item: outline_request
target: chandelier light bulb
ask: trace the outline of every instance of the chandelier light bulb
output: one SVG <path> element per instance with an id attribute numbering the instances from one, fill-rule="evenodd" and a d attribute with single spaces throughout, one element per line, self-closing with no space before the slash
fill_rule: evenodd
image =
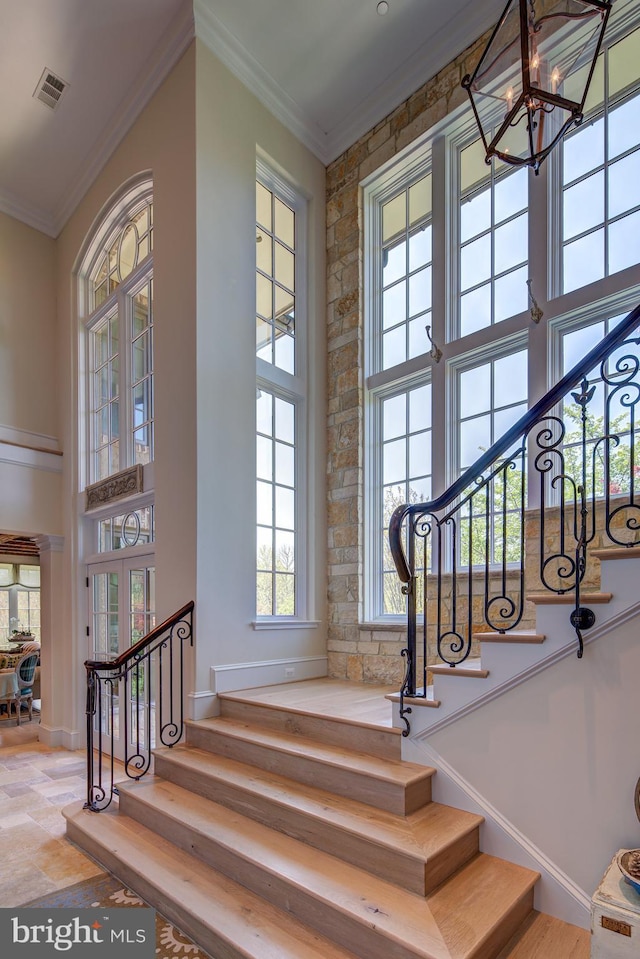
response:
<path id="1" fill-rule="evenodd" d="M 389 7 L 387 0 L 381 0 L 377 5 L 377 12 L 379 16 L 384 16 L 388 13 Z"/>

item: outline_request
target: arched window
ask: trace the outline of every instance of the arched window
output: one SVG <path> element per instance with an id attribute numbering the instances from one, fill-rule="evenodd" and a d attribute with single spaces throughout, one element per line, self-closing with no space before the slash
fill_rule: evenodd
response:
<path id="1" fill-rule="evenodd" d="M 145 178 L 126 189 L 121 197 L 111 204 L 90 241 L 80 269 L 80 300 L 85 332 L 85 345 L 87 453 L 86 475 L 89 484 L 99 482 L 129 467 L 154 461 L 153 337 L 153 201 L 151 180 Z"/>

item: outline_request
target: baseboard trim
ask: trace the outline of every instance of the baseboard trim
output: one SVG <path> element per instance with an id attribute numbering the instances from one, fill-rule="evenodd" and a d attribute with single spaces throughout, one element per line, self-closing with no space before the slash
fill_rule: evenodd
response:
<path id="1" fill-rule="evenodd" d="M 326 676 L 328 672 L 328 659 L 326 655 L 294 658 L 259 662 L 228 664 L 211 667 L 211 683 L 213 692 L 218 693 L 298 681 Z"/>
<path id="2" fill-rule="evenodd" d="M 41 722 L 38 728 L 39 730 L 38 739 L 45 745 L 55 747 L 62 747 L 72 751 L 80 750 L 84 748 L 84 743 L 80 731 L 76 730 L 71 730 L 61 727 L 51 727 Z"/>
<path id="3" fill-rule="evenodd" d="M 536 885 L 534 896 L 535 909 L 586 929 L 590 928 L 590 896 L 581 888 L 503 815 L 430 746 L 425 741 L 403 740 L 403 759 L 434 767 L 439 771 L 433 780 L 433 800 L 484 816 L 485 821 L 481 829 L 481 847 L 483 852 L 505 859 L 540 873 L 541 879 Z"/>

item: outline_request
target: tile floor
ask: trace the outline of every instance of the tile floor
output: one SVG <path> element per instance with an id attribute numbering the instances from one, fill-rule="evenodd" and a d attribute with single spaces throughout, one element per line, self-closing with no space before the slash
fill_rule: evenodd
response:
<path id="1" fill-rule="evenodd" d="M 38 741 L 38 726 L 36 722 L 24 723 L 19 727 L 8 722 L 0 722 L 0 907 L 15 906 L 86 879 L 104 873 L 103 869 L 65 839 L 65 822 L 61 810 L 64 806 L 85 796 L 85 757 L 82 751 L 73 752 L 45 746 Z"/>

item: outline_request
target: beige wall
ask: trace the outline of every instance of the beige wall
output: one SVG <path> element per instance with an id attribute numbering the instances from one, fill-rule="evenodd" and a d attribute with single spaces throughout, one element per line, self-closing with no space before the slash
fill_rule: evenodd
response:
<path id="1" fill-rule="evenodd" d="M 76 283 L 71 279 L 79 253 L 98 215 L 127 180 L 143 171 L 151 171 L 154 183 L 154 218 L 156 447 L 155 466 L 157 617 L 161 620 L 190 599 L 196 600 L 196 645 L 189 662 L 190 711 L 199 715 L 214 709 L 211 668 L 218 665 L 325 655 L 324 622 L 315 630 L 289 630 L 284 635 L 254 631 L 250 623 L 255 617 L 255 178 L 257 150 L 265 151 L 309 198 L 310 352 L 320 358 L 310 377 L 310 432 L 307 470 L 310 480 L 310 615 L 323 621 L 326 589 L 326 533 L 324 523 L 324 167 L 288 133 L 200 42 L 194 42 L 132 127 L 70 219 L 57 242 L 57 288 L 65 449 L 70 449 L 64 477 L 64 580 L 70 599 L 61 628 L 67 637 L 68 670 L 77 685 L 51 722 L 68 742 L 78 738 L 82 711 L 82 664 L 86 649 L 87 602 L 82 558 L 91 548 L 75 532 L 83 506 L 76 493 L 81 467 L 77 453 L 82 424 L 78 424 L 78 342 Z"/>
<path id="2" fill-rule="evenodd" d="M 195 52 L 193 44 L 163 83 L 95 181 L 57 240 L 57 285 L 64 438 L 69 455 L 65 459 L 64 490 L 64 587 L 69 599 L 60 629 L 64 632 L 68 674 L 74 685 L 51 721 L 66 743 L 81 739 L 83 700 L 83 661 L 86 656 L 87 599 L 84 584 L 83 552 L 91 548 L 76 534 L 83 501 L 76 494 L 78 479 L 78 329 L 76 317 L 76 284 L 72 276 L 82 244 L 103 207 L 128 179 L 144 171 L 152 171 L 154 186 L 155 357 L 156 453 L 155 483 L 157 518 L 156 540 L 157 614 L 161 620 L 193 597 L 196 576 L 195 325 L 195 164 L 194 87 Z"/>
<path id="3" fill-rule="evenodd" d="M 0 425 L 58 438 L 60 417 L 57 401 L 57 370 L 51 359 L 55 352 L 56 330 L 55 242 L 40 232 L 0 212 Z"/>
<path id="4" fill-rule="evenodd" d="M 59 534 L 62 528 L 61 505 L 61 487 L 62 457 L 36 451 L 39 447 L 60 451 L 60 413 L 57 366 L 55 361 L 57 340 L 56 323 L 55 242 L 40 232 L 0 212 L 0 490 L 0 531 L 35 535 L 40 533 Z"/>

